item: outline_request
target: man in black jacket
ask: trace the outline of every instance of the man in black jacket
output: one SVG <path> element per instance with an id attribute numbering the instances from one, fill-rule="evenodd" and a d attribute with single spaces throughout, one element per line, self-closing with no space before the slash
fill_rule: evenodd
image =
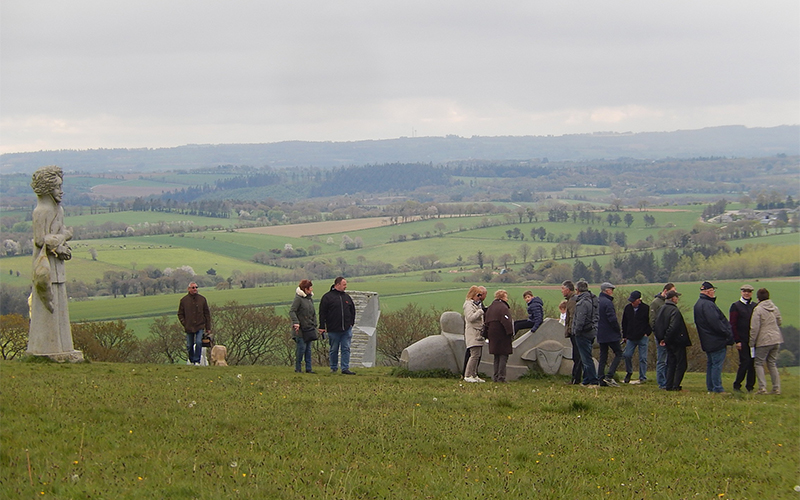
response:
<path id="1" fill-rule="evenodd" d="M 332 374 L 338 371 L 339 352 L 341 348 L 341 374 L 355 375 L 355 373 L 349 370 L 350 360 L 350 347 L 352 339 L 352 329 L 355 322 L 355 308 L 352 298 L 345 292 L 347 285 L 346 279 L 340 276 L 336 278 L 329 292 L 323 295 L 319 305 L 319 330 L 323 333 L 327 332 L 330 344 L 329 360 Z"/>
<path id="2" fill-rule="evenodd" d="M 642 303 L 641 294 L 638 290 L 633 290 L 628 299 L 628 303 L 623 310 L 622 321 L 622 336 L 626 343 L 623 355 L 627 372 L 623 383 L 637 384 L 646 382 L 647 359 L 649 336 L 652 331 L 649 319 L 649 305 Z M 637 347 L 639 352 L 639 379 L 631 381 L 633 369 L 632 358 Z"/>
<path id="3" fill-rule="evenodd" d="M 753 310 L 757 303 L 752 300 L 753 286 L 746 284 L 740 288 L 741 298 L 730 306 L 729 317 L 736 348 L 739 354 L 739 367 L 733 385 L 734 391 L 741 392 L 742 382 L 746 380 L 746 391 L 752 392 L 755 385 L 755 374 L 754 361 L 750 354 L 750 323 Z"/>
<path id="4" fill-rule="evenodd" d="M 677 306 L 680 294 L 672 289 L 667 293 L 664 304 L 661 308 L 655 322 L 656 337 L 661 338 L 660 345 L 666 346 L 667 352 L 666 391 L 682 391 L 681 383 L 687 367 L 686 347 L 691 346 L 691 342 L 688 333 L 682 314 Z"/>
<path id="5" fill-rule="evenodd" d="M 715 288 L 710 282 L 706 281 L 701 284 L 699 300 L 694 304 L 694 318 L 703 351 L 707 354 L 707 367 L 706 380 L 708 393 L 725 393 L 722 383 L 722 370 L 726 354 L 726 346 L 734 344 L 730 323 L 716 304 Z"/>

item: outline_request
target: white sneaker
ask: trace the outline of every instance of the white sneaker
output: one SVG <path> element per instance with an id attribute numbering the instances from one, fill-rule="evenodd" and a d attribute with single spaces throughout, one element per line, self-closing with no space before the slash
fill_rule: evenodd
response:
<path id="1" fill-rule="evenodd" d="M 639 380 L 632 380 L 628 383 L 631 385 L 637 385 L 641 384 L 641 381 Z"/>
<path id="2" fill-rule="evenodd" d="M 480 381 L 482 381 L 476 377 L 465 377 L 464 380 L 465 382 L 472 383 L 476 383 Z"/>
<path id="3" fill-rule="evenodd" d="M 481 377 L 476 376 L 474 377 L 473 377 L 475 382 L 484 383 L 485 383 L 485 380 L 480 378 Z"/>

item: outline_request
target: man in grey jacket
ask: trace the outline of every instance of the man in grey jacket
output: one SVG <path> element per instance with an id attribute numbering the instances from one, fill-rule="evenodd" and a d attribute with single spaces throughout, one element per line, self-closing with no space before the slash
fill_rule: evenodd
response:
<path id="1" fill-rule="evenodd" d="M 656 376 L 656 381 L 660 389 L 665 389 L 667 380 L 666 377 L 668 349 L 656 341 L 657 351 Z M 665 304 L 665 299 L 668 292 L 677 289 L 673 283 L 668 283 L 664 285 L 662 292 L 656 295 L 649 306 L 649 318 L 651 329 L 655 331 L 655 321 L 660 308 Z"/>
<path id="2" fill-rule="evenodd" d="M 599 388 L 599 381 L 592 354 L 592 346 L 597 333 L 597 328 L 599 317 L 598 298 L 588 291 L 588 282 L 581 280 L 576 285 L 578 295 L 575 310 L 575 315 L 572 321 L 572 335 L 575 339 L 578 346 L 581 362 L 583 366 L 583 381 L 582 386 L 592 388 Z"/>

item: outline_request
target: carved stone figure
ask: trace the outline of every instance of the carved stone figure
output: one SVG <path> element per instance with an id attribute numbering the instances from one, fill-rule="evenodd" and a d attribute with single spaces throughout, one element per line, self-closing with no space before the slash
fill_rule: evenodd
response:
<path id="1" fill-rule="evenodd" d="M 31 318 L 27 353 L 33 355 L 46 356 L 58 361 L 83 361 L 82 353 L 74 349 L 69 319 L 64 262 L 71 258 L 71 250 L 67 243 L 72 237 L 72 229 L 64 226 L 64 212 L 61 206 L 63 177 L 63 171 L 55 165 L 39 168 L 32 176 L 31 187 L 39 199 L 32 215 L 34 243 L 32 280 L 33 289 L 30 301 L 30 312 Z"/>
<path id="2" fill-rule="evenodd" d="M 570 342 L 564 336 L 563 326 L 555 319 L 547 318 L 536 332 L 526 332 L 513 342 L 513 354 L 509 356 L 507 367 L 507 380 L 516 380 L 530 370 L 538 370 L 551 375 L 559 374 L 566 375 L 571 373 L 573 355 Z M 455 373 L 461 373 L 465 349 L 463 316 L 457 312 L 449 311 L 442 314 L 440 319 L 441 335 L 431 335 L 407 347 L 401 355 L 401 366 L 412 371 L 440 369 L 447 369 Z M 484 351 L 478 370 L 488 374 L 493 372 L 493 356 Z"/>

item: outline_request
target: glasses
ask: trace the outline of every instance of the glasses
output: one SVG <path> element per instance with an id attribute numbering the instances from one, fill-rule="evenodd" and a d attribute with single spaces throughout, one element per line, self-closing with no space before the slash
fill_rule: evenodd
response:
<path id="1" fill-rule="evenodd" d="M 196 289 L 199 287 L 195 286 L 192 286 L 188 288 L 192 289 Z"/>

